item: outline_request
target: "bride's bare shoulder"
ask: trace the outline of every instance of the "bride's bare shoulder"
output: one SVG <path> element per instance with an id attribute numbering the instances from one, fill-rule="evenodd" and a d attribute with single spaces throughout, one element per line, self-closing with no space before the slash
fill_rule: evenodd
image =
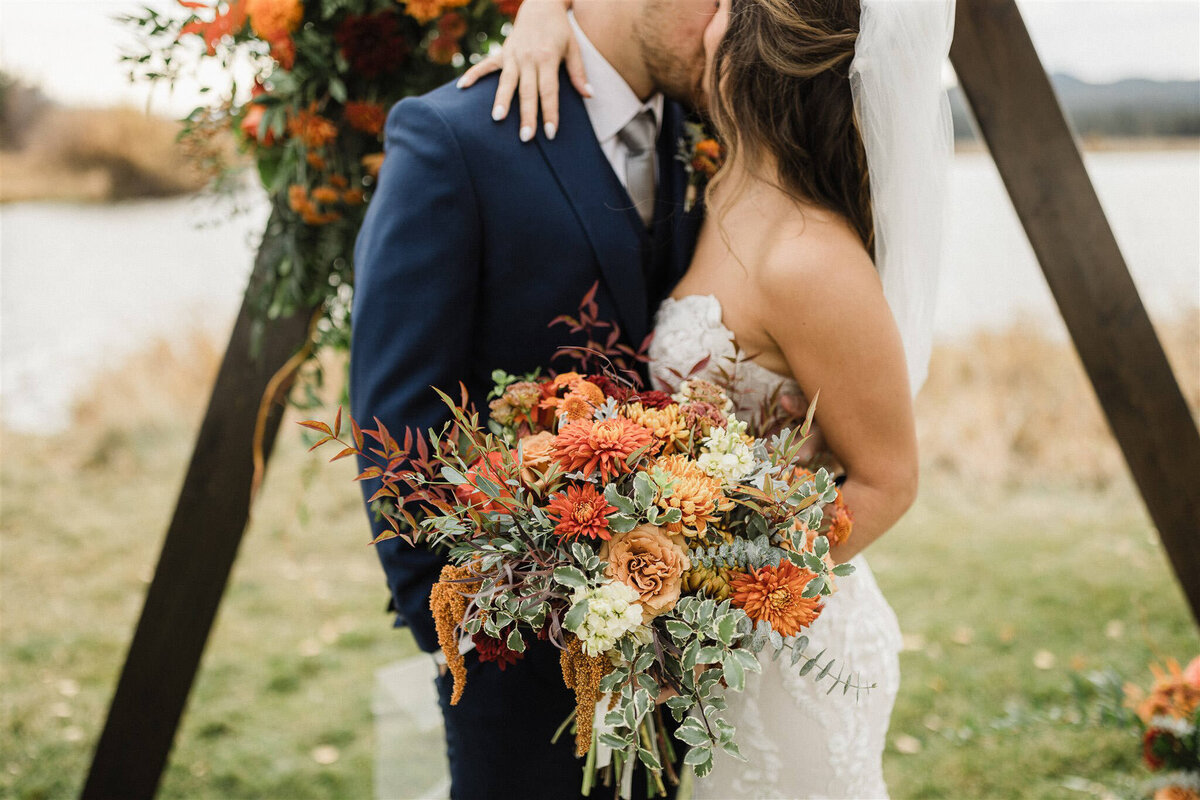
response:
<path id="1" fill-rule="evenodd" d="M 809 311 L 822 306 L 832 311 L 875 294 L 882 298 L 882 286 L 870 256 L 857 234 L 843 218 L 830 213 L 817 211 L 804 214 L 796 224 L 783 227 L 763 251 L 763 258 L 755 271 L 758 287 L 765 300 L 778 311 L 800 307 Z"/>

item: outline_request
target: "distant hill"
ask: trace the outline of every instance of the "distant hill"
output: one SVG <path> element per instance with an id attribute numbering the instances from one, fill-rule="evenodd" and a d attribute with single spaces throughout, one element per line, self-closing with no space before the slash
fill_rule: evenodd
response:
<path id="1" fill-rule="evenodd" d="M 1074 129 L 1081 136 L 1139 137 L 1144 136 L 1200 136 L 1200 81 L 1157 81 L 1141 79 L 1127 79 L 1107 84 L 1091 84 L 1066 74 L 1053 74 L 1051 81 Z M 950 93 L 956 139 L 974 139 L 973 124 L 960 90 L 956 86 Z"/>

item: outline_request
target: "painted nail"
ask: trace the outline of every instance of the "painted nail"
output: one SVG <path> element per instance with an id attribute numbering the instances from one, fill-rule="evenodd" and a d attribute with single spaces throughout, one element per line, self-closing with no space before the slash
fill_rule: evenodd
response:
<path id="1" fill-rule="evenodd" d="M 586 96 L 590 97 L 594 95 L 594 89 L 590 83 L 586 83 L 584 87 L 584 91 Z"/>
<path id="2" fill-rule="evenodd" d="M 523 126 L 519 132 L 519 137 L 522 142 L 528 142 L 532 139 L 534 134 L 532 128 L 528 126 Z"/>
<path id="3" fill-rule="evenodd" d="M 554 140 L 557 132 L 556 124 L 552 123 L 546 123 L 544 126 L 545 137 L 549 140 Z"/>
<path id="4" fill-rule="evenodd" d="M 505 106 L 501 105 L 495 105 L 492 111 L 492 117 L 494 121 L 501 121 L 504 117 L 507 110 Z"/>
<path id="5" fill-rule="evenodd" d="M 459 79 L 456 83 L 456 88 L 462 89 L 466 80 L 465 76 Z"/>

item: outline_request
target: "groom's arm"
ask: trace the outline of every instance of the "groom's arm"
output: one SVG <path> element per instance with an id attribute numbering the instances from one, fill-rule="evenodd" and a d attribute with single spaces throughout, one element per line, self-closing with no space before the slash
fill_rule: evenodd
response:
<path id="1" fill-rule="evenodd" d="M 480 225 L 472 184 L 452 128 L 426 100 L 410 97 L 392 108 L 386 128 L 386 157 L 355 251 L 355 282 L 350 369 L 350 398 L 353 415 L 365 428 L 373 428 L 377 416 L 401 442 L 405 427 L 423 432 L 448 420 L 448 411 L 430 387 L 436 386 L 455 396 L 458 382 L 468 377 L 480 271 Z M 426 651 L 437 650 L 436 635 L 428 605 L 430 589 L 445 561 L 440 555 L 392 539 L 375 545 L 398 613 L 397 625 L 409 624 L 419 646 Z M 368 509 L 374 536 L 389 528 Z M 364 500 L 378 490 L 379 481 L 363 481 Z"/>

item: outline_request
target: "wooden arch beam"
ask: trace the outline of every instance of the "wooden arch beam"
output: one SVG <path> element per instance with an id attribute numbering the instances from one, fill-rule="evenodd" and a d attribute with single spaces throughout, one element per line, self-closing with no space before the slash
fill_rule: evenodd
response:
<path id="1" fill-rule="evenodd" d="M 1122 450 L 1196 620 L 1200 622 L 1200 435 L 1134 284 L 1086 170 L 1080 152 L 1014 0 L 959 0 L 951 58 L 962 88 L 1057 303 L 1113 433 Z"/>

